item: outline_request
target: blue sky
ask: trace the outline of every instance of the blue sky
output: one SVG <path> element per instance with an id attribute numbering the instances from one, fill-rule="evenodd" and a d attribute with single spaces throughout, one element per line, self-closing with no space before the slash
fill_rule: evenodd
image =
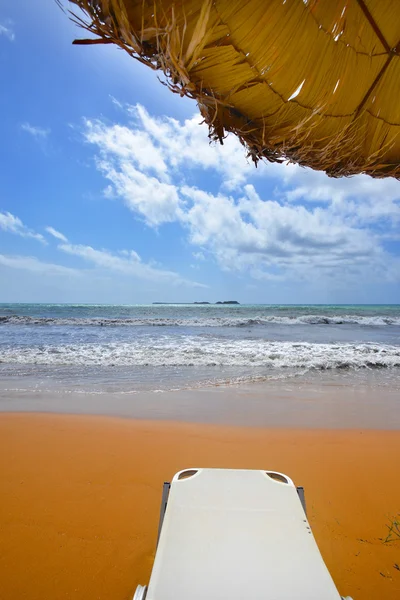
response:
<path id="1" fill-rule="evenodd" d="M 400 183 L 392 179 L 374 180 L 366 176 L 336 180 L 294 165 L 261 165 L 256 169 L 246 159 L 244 149 L 233 136 L 222 146 L 209 146 L 206 126 L 200 124 L 196 103 L 173 94 L 159 82 L 156 74 L 112 46 L 71 46 L 72 39 L 84 35 L 51 0 L 15 0 L 0 6 L 0 65 L 3 76 L 0 91 L 1 146 L 0 153 L 0 302 L 50 302 L 135 303 L 233 299 L 253 303 L 400 303 Z"/>

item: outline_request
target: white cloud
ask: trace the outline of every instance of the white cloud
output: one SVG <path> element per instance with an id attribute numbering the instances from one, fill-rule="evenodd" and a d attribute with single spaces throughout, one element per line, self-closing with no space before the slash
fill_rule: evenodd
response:
<path id="1" fill-rule="evenodd" d="M 400 221 L 400 182 L 392 178 L 380 179 L 374 179 L 366 175 L 361 175 L 349 178 L 332 179 L 328 177 L 322 172 L 305 169 L 292 165 L 291 169 L 287 169 L 283 172 L 275 171 L 276 175 L 281 175 L 287 200 L 294 203 L 298 202 L 307 203 L 325 203 L 333 213 L 338 214 L 355 224 L 378 224 L 384 222 L 386 227 L 397 227 Z"/>
<path id="2" fill-rule="evenodd" d="M 45 139 L 50 133 L 50 129 L 37 126 L 34 126 L 26 122 L 22 124 L 21 125 L 21 129 L 26 132 L 33 136 L 34 138 L 39 139 Z"/>
<path id="3" fill-rule="evenodd" d="M 56 248 L 67 254 L 81 257 L 92 265 L 95 269 L 86 269 L 87 274 L 96 270 L 102 270 L 104 274 L 118 274 L 156 283 L 197 288 L 206 288 L 206 285 L 187 279 L 172 271 L 164 269 L 154 263 L 144 263 L 138 253 L 133 250 L 124 250 L 114 253 L 103 249 L 99 250 L 87 245 L 69 243 L 66 236 L 52 227 L 48 226 L 44 229 L 51 235 L 62 242 Z M 31 272 L 46 273 L 50 275 L 66 273 L 70 275 L 82 273 L 80 270 L 50 263 L 44 263 L 35 257 L 27 256 L 14 256 L 0 255 L 0 265 L 18 269 L 24 269 Z M 45 238 L 26 227 L 18 217 L 7 212 L 0 214 L 0 229 L 24 237 L 30 237 L 38 240 L 46 244 Z"/>
<path id="4" fill-rule="evenodd" d="M 190 168 L 199 168 L 216 171 L 223 176 L 223 185 L 229 189 L 236 188 L 249 177 L 254 176 L 256 172 L 252 164 L 245 160 L 243 148 L 232 135 L 227 137 L 223 146 L 215 144 L 210 145 L 207 126 L 202 123 L 201 118 L 197 115 L 181 124 L 177 120 L 167 117 L 152 117 L 142 105 L 129 106 L 127 110 L 131 120 L 130 125 L 107 124 L 99 120 L 84 120 L 84 136 L 86 141 L 97 146 L 102 158 L 99 164 L 103 170 L 125 172 L 128 166 L 158 177 L 161 181 L 169 182 L 172 175 L 177 176 L 181 167 Z"/>
<path id="5" fill-rule="evenodd" d="M 99 268 L 138 278 L 140 279 L 153 281 L 159 283 L 168 283 L 174 285 L 185 285 L 191 287 L 203 288 L 207 287 L 206 285 L 191 281 L 181 277 L 180 275 L 172 271 L 164 270 L 143 262 L 138 254 L 134 251 L 122 251 L 117 254 L 106 250 L 98 250 L 86 245 L 60 244 L 59 249 L 68 254 L 79 256 Z"/>
<path id="6" fill-rule="evenodd" d="M 197 167 L 218 172 L 223 178 L 223 186 L 232 189 L 236 188 L 248 178 L 254 176 L 255 172 L 253 163 L 245 159 L 243 147 L 233 135 L 228 135 L 223 144 L 210 144 L 207 126 L 202 122 L 202 118 L 198 115 L 185 120 L 183 124 L 176 120 L 168 117 L 157 118 L 150 115 L 142 105 L 135 105 L 128 109 L 134 120 L 132 125 L 137 128 L 142 128 L 150 137 L 153 144 L 161 150 L 162 155 L 170 166 L 176 169 L 180 167 Z"/>
<path id="7" fill-rule="evenodd" d="M 22 237 L 31 238 L 35 239 L 39 241 L 44 244 L 47 243 L 42 234 L 36 233 L 30 229 L 25 226 L 19 218 L 13 215 L 9 212 L 0 213 L 0 228 L 4 231 L 18 235 Z"/>
<path id="8" fill-rule="evenodd" d="M 167 169 L 167 165 L 163 158 L 160 149 L 155 146 L 147 132 L 142 130 L 135 130 L 123 126 L 117 125 L 107 126 L 99 120 L 95 121 L 85 120 L 86 138 L 89 143 L 96 144 L 105 155 L 110 155 L 120 160 L 123 165 L 126 161 L 137 164 L 138 168 L 155 172 L 162 177 L 166 177 Z"/>
<path id="9" fill-rule="evenodd" d="M 162 223 L 175 221 L 180 217 L 182 210 L 182 202 L 179 197 L 176 186 L 143 173 L 127 160 L 120 161 L 119 167 L 104 159 L 98 162 L 98 167 L 104 175 L 114 186 L 106 191 L 109 196 L 116 195 L 122 197 L 126 205 L 135 212 L 141 215 L 150 226 L 157 226 Z"/>
<path id="10" fill-rule="evenodd" d="M 330 179 L 323 173 L 293 165 L 263 164 L 257 169 L 246 161 L 244 149 L 235 136 L 228 136 L 224 145 L 209 145 L 206 126 L 200 126 L 196 116 L 181 123 L 171 118 L 151 116 L 141 105 L 127 107 L 129 125 L 108 124 L 101 121 L 85 122 L 84 138 L 97 148 L 97 167 L 111 184 L 105 193 L 121 198 L 128 207 L 151 226 L 173 221 L 179 222 L 188 233 L 190 243 L 201 248 L 197 260 L 204 250 L 212 254 L 223 269 L 241 271 L 259 279 L 273 281 L 296 280 L 334 282 L 352 280 L 398 280 L 400 275 L 399 260 L 385 250 L 384 241 L 397 239 L 400 216 L 400 183 L 392 179 L 376 180 L 364 175 L 345 179 Z M 213 187 L 219 179 L 219 192 L 211 193 L 207 175 L 212 171 L 214 175 Z M 250 181 L 261 183 L 269 190 L 266 194 L 257 193 Z M 194 173 L 196 182 L 200 179 L 207 190 L 195 188 L 191 180 Z"/>
<path id="11" fill-rule="evenodd" d="M 181 289 L 184 285 L 187 288 L 207 288 L 207 286 L 182 278 L 175 272 L 164 270 L 142 262 L 138 254 L 134 251 L 123 251 L 114 254 L 103 250 L 97 250 L 89 246 L 65 244 L 61 244 L 58 248 L 68 254 L 81 257 L 91 264 L 91 268 L 80 269 L 43 261 L 33 256 L 11 255 L 0 254 L 0 278 L 5 277 L 8 281 L 10 276 L 2 272 L 2 268 L 11 269 L 28 273 L 34 278 L 39 275 L 41 286 L 49 292 L 62 294 L 57 301 L 63 298 L 76 298 L 76 294 L 84 290 L 91 302 L 99 300 L 97 294 L 101 289 L 101 294 L 111 302 L 118 301 L 118 292 L 125 294 L 126 301 L 135 292 L 135 298 L 140 297 L 141 291 L 135 288 L 135 279 L 137 288 L 137 280 L 151 282 L 150 292 L 168 294 L 171 286 Z M 27 276 L 26 274 L 20 281 L 16 276 L 11 280 L 19 287 L 23 286 Z M 39 291 L 30 290 L 29 286 L 23 293 L 24 298 L 27 293 Z M 77 283 L 68 288 L 66 283 L 73 280 Z M 133 286 L 130 290 L 129 285 Z"/>
<path id="12" fill-rule="evenodd" d="M 254 174 L 254 168 L 243 158 L 243 150 L 232 135 L 225 140 L 224 146 L 209 144 L 207 127 L 200 124 L 200 117 L 196 116 L 181 124 L 173 118 L 152 118 L 142 106 L 138 105 L 127 108 L 132 121 L 129 127 L 116 124 L 109 125 L 99 120 L 84 120 L 84 136 L 87 142 L 96 146 L 99 152 L 97 167 L 112 184 L 105 191 L 107 196 L 120 196 L 131 210 L 141 215 L 150 226 L 157 226 L 163 223 L 181 219 L 183 215 L 184 203 L 178 192 L 178 186 L 172 179 L 180 178 L 181 167 L 214 170 L 223 176 L 224 185 L 229 189 L 235 188 L 249 176 Z"/>
<path id="13" fill-rule="evenodd" d="M 306 168 L 302 168 L 296 165 L 290 165 L 282 176 L 285 180 L 285 184 L 294 184 L 293 190 L 288 193 L 288 198 L 293 201 L 300 199 L 308 201 L 320 201 L 340 203 L 351 197 L 375 198 L 379 195 L 387 196 L 392 199 L 400 199 L 400 182 L 392 178 L 380 179 L 374 179 L 366 175 L 360 175 L 347 178 L 329 178 L 323 171 L 316 171 Z"/>
<path id="14" fill-rule="evenodd" d="M 0 24 L 0 36 L 3 35 L 9 39 L 10 41 L 14 41 L 15 39 L 15 34 L 11 27 L 9 25 L 8 27 L 2 24 Z"/>
<path id="15" fill-rule="evenodd" d="M 182 193 L 192 202 L 190 209 L 186 212 L 184 222 L 189 227 L 191 243 L 208 247 L 214 254 L 221 267 L 228 270 L 247 271 L 255 278 L 274 280 L 315 278 L 317 274 L 330 277 L 352 271 L 382 277 L 394 275 L 391 258 L 381 248 L 376 238 L 364 230 L 346 224 L 336 216 L 319 208 L 308 210 L 303 206 L 282 205 L 275 201 L 261 199 L 251 184 L 244 187 L 245 194 L 237 200 L 221 194 L 217 196 L 187 187 L 182 189 Z"/>
<path id="16" fill-rule="evenodd" d="M 68 242 L 68 240 L 65 235 L 50 226 L 49 226 L 44 229 L 48 232 L 48 233 L 57 239 L 62 241 L 64 242 Z"/>
<path id="17" fill-rule="evenodd" d="M 79 276 L 82 274 L 79 270 L 51 263 L 44 262 L 32 256 L 16 256 L 0 254 L 0 265 L 14 269 L 23 270 L 38 274 L 45 275 Z"/>

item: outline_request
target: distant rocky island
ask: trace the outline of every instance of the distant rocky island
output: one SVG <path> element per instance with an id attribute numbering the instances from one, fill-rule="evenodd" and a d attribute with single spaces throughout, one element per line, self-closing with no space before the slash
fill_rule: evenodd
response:
<path id="1" fill-rule="evenodd" d="M 169 302 L 154 302 L 151 304 L 156 305 L 161 305 L 180 304 L 184 304 L 205 305 L 209 305 L 213 304 L 222 305 L 237 305 L 241 304 L 237 301 L 233 300 L 228 300 L 230 301 L 218 301 L 214 303 L 213 303 L 206 301 L 198 301 L 191 303 Z"/>
<path id="2" fill-rule="evenodd" d="M 217 301 L 216 303 L 212 303 L 204 301 L 201 301 L 193 302 L 193 304 L 199 305 L 197 304 L 204 305 L 217 304 L 221 304 L 238 305 L 239 303 L 240 302 L 236 301 L 230 300 L 232 301 Z"/>

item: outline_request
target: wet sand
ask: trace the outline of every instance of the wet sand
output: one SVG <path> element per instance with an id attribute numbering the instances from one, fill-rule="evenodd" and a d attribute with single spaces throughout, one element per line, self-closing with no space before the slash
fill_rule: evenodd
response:
<path id="1" fill-rule="evenodd" d="M 350 595 L 356 600 L 394 600 L 400 598 L 400 541 L 384 545 L 389 519 L 400 513 L 400 479 L 397 474 L 400 451 L 400 432 L 391 430 L 263 428 L 122 419 L 108 417 L 36 414 L 0 414 L 1 477 L 0 482 L 0 565 L 1 597 L 10 600 L 76 599 L 129 600 L 137 584 L 148 582 L 155 550 L 162 483 L 180 469 L 193 466 L 203 466 L 272 469 L 285 472 L 305 488 L 309 519 L 324 559 L 342 595 Z"/>
<path id="2" fill-rule="evenodd" d="M 353 377 L 329 377 L 324 374 L 307 380 L 294 379 L 235 385 L 210 386 L 201 388 L 159 392 L 143 391 L 130 393 L 110 392 L 99 393 L 50 390 L 23 389 L 24 383 L 22 378 L 16 389 L 11 390 L 0 382 L 0 412 L 48 412 L 78 414 L 97 414 L 145 420 L 165 420 L 239 426 L 321 428 L 400 429 L 400 381 L 395 385 L 378 385 L 374 381 L 370 384 L 365 376 L 362 383 Z"/>

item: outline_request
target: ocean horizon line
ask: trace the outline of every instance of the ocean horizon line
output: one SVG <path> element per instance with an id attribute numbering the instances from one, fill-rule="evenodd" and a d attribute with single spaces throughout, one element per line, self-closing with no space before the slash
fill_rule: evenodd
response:
<path id="1" fill-rule="evenodd" d="M 202 302 L 198 301 L 188 302 L 156 302 L 145 303 L 113 303 L 91 302 L 0 302 L 0 307 L 11 306 L 66 306 L 70 307 L 77 306 L 97 307 L 98 306 L 111 307 L 122 306 L 120 307 L 169 306 L 195 306 L 199 308 L 210 306 L 237 307 L 255 306 L 276 307 L 315 307 L 319 306 L 322 307 L 379 307 L 383 306 L 400 307 L 400 303 L 246 303 L 244 302 L 236 304 L 224 302 Z"/>

